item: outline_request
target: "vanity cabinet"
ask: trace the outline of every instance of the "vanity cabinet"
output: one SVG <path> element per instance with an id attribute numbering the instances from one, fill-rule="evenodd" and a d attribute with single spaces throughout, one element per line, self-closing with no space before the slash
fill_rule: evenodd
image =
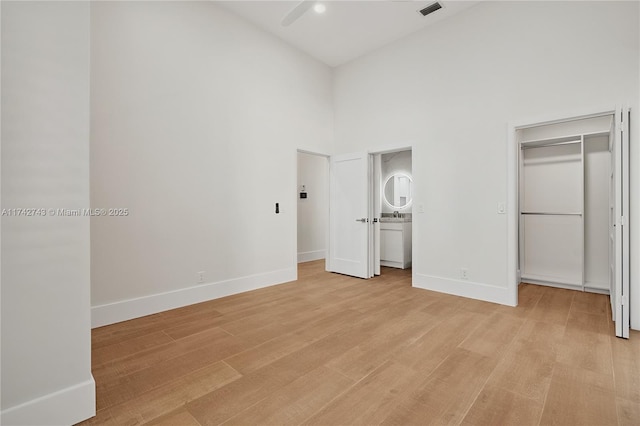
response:
<path id="1" fill-rule="evenodd" d="M 405 269 L 411 267 L 412 245 L 412 222 L 380 222 L 380 265 L 383 266 Z"/>

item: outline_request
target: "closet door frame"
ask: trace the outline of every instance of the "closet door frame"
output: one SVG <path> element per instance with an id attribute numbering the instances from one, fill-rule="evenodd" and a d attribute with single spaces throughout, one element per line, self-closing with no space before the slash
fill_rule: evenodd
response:
<path id="1" fill-rule="evenodd" d="M 615 131 L 613 150 L 615 157 L 615 205 L 614 209 L 615 215 L 614 219 L 615 229 L 615 282 L 613 286 L 615 295 L 615 313 L 613 313 L 615 323 L 616 337 L 629 338 L 630 320 L 630 284 L 629 275 L 630 271 L 629 242 L 629 187 L 630 183 L 629 168 L 629 135 L 630 131 L 629 124 L 630 115 L 628 107 L 618 107 L 614 115 L 615 121 L 614 125 Z"/>
<path id="2" fill-rule="evenodd" d="M 517 134 L 518 130 L 539 126 L 563 123 L 578 120 L 606 116 L 621 117 L 621 112 L 628 111 L 628 109 L 618 105 L 610 107 L 595 108 L 567 113 L 535 117 L 507 123 L 507 224 L 508 228 L 507 249 L 508 253 L 507 264 L 507 285 L 509 292 L 509 297 L 517 306 L 518 298 L 518 286 L 520 282 L 519 257 L 519 232 L 520 212 L 519 205 L 520 183 L 519 174 L 521 157 L 520 152 L 520 145 Z M 629 162 L 628 149 L 629 132 L 626 132 L 626 147 L 623 139 L 621 152 L 624 157 L 624 164 L 628 165 L 623 169 L 622 182 L 625 186 L 627 195 L 625 204 L 619 213 L 626 217 L 621 221 L 625 226 L 621 230 L 627 236 L 624 240 L 616 263 L 621 272 L 622 277 L 627 277 L 627 293 L 628 291 L 629 264 L 628 225 L 628 193 L 629 183 L 628 166 Z M 626 296 L 626 312 L 629 312 L 630 302 Z M 623 328 L 628 329 L 628 324 L 623 324 Z M 623 212 L 626 205 L 627 215 Z M 623 335 L 616 333 L 620 337 L 628 337 Z"/>

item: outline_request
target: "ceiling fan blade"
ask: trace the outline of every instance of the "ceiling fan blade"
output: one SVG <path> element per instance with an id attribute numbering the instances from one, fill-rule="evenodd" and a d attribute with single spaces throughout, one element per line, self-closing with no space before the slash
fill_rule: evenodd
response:
<path id="1" fill-rule="evenodd" d="M 290 25 L 302 16 L 306 12 L 312 7 L 316 0 L 303 0 L 298 4 L 290 11 L 288 13 L 282 20 L 281 25 L 285 27 Z"/>

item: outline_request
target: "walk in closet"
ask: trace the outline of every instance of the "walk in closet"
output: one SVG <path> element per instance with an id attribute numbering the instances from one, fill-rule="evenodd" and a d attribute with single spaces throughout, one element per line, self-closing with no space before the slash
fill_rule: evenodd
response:
<path id="1" fill-rule="evenodd" d="M 614 250 L 613 201 L 613 177 L 612 150 L 615 125 L 613 114 L 596 117 L 522 129 L 518 131 L 520 150 L 519 191 L 519 262 L 521 281 L 526 282 L 609 294 L 613 277 L 612 257 Z"/>

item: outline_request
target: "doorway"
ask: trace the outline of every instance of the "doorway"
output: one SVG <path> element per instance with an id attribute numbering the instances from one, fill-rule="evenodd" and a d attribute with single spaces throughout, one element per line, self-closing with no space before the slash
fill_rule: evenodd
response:
<path id="1" fill-rule="evenodd" d="M 381 275 L 386 268 L 410 269 L 412 265 L 412 212 L 413 200 L 412 153 L 411 149 L 372 154 L 373 165 L 372 188 L 373 241 L 372 258 L 374 275 Z"/>
<path id="2" fill-rule="evenodd" d="M 617 337 L 629 337 L 629 264 L 628 225 L 625 220 L 628 216 L 628 111 L 620 109 L 599 114 L 530 125 L 515 128 L 515 140 L 518 152 L 517 177 L 517 281 L 609 295 Z"/>
<path id="3" fill-rule="evenodd" d="M 414 187 L 411 171 L 411 147 L 374 152 L 363 152 L 330 156 L 329 189 L 329 239 L 326 267 L 327 271 L 368 279 L 381 273 L 380 265 L 381 257 L 388 262 L 388 266 L 401 269 L 411 267 L 412 241 L 412 211 Z M 380 218 L 385 224 L 382 230 Z M 388 238 L 383 235 L 387 232 Z"/>
<path id="4" fill-rule="evenodd" d="M 297 263 L 301 263 L 326 259 L 327 248 L 329 184 L 329 175 L 328 156 L 320 154 L 297 150 L 297 185 L 296 189 L 297 207 Z"/>

